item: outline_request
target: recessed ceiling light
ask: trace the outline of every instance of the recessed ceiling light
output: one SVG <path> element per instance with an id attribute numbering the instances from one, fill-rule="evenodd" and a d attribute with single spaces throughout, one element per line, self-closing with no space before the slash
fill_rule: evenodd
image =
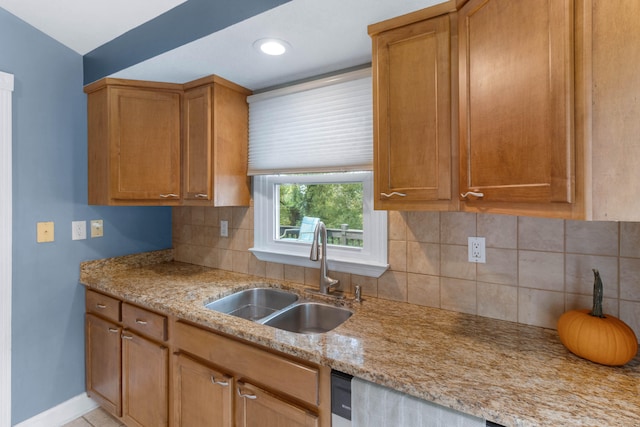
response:
<path id="1" fill-rule="evenodd" d="M 277 39 L 269 38 L 264 38 L 266 39 L 261 39 L 254 42 L 253 46 L 260 51 L 268 55 L 276 56 L 284 54 L 289 48 L 290 50 L 290 45 L 286 41 Z"/>

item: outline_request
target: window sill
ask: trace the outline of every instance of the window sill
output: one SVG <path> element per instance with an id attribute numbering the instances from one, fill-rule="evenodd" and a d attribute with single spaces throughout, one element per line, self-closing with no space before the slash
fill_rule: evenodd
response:
<path id="1" fill-rule="evenodd" d="M 329 256 L 327 259 L 327 266 L 330 271 L 342 272 L 371 277 L 380 277 L 388 268 L 390 264 L 379 264 L 370 262 L 364 263 L 359 260 L 352 260 L 345 258 L 336 259 Z M 319 262 L 310 260 L 308 255 L 304 256 L 297 253 L 290 253 L 283 251 L 266 250 L 258 248 L 251 248 L 250 251 L 261 261 L 287 264 L 311 268 L 319 268 Z"/>

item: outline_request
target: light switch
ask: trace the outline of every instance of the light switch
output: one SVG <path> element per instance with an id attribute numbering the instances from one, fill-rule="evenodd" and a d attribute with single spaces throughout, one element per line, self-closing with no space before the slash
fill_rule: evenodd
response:
<path id="1" fill-rule="evenodd" d="M 51 242 L 55 241 L 54 240 L 54 222 L 37 222 L 37 243 Z"/>
<path id="2" fill-rule="evenodd" d="M 90 222 L 90 226 L 91 230 L 90 232 L 91 238 L 102 237 L 103 235 L 103 220 L 91 220 Z"/>

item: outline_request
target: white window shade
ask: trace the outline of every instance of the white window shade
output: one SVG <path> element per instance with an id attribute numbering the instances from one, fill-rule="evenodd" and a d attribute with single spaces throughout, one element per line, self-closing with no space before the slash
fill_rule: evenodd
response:
<path id="1" fill-rule="evenodd" d="M 362 170 L 371 170 L 373 153 L 372 130 L 372 85 L 370 69 L 365 69 L 255 95 L 249 97 L 249 175 L 309 172 L 328 172 Z"/>

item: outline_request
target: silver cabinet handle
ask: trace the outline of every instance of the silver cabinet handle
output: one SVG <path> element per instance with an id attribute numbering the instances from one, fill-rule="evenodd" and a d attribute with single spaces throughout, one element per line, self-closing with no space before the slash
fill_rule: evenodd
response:
<path id="1" fill-rule="evenodd" d="M 222 381 L 216 380 L 215 376 L 213 375 L 211 375 L 210 378 L 212 383 L 216 385 L 224 386 L 228 386 L 229 384 L 229 382 L 227 381 Z"/>
<path id="2" fill-rule="evenodd" d="M 99 303 L 97 303 L 96 306 L 97 308 L 102 309 L 106 309 L 107 307 L 106 305 Z"/>
<path id="3" fill-rule="evenodd" d="M 112 328 L 108 328 L 108 331 L 111 333 L 118 333 L 119 331 L 118 329 Z"/>
<path id="4" fill-rule="evenodd" d="M 468 196 L 472 196 L 480 198 L 484 197 L 484 194 L 481 192 L 469 191 L 465 193 L 461 193 L 461 197 L 463 198 L 467 198 Z"/>
<path id="5" fill-rule="evenodd" d="M 176 198 L 180 196 L 177 194 L 172 193 L 168 193 L 166 194 L 160 194 L 159 197 L 162 198 Z"/>
<path id="6" fill-rule="evenodd" d="M 383 196 L 389 198 L 393 196 L 395 196 L 406 197 L 407 195 L 406 193 L 402 193 L 394 191 L 395 192 L 387 193 L 380 193 L 382 197 Z"/>
<path id="7" fill-rule="evenodd" d="M 252 394 L 247 394 L 242 392 L 240 387 L 238 387 L 237 390 L 239 396 L 245 398 L 253 400 L 257 399 L 257 396 Z"/>
<path id="8" fill-rule="evenodd" d="M 194 196 L 197 198 L 208 198 L 208 194 L 203 193 L 199 193 Z"/>
<path id="9" fill-rule="evenodd" d="M 124 339 L 129 340 L 133 340 L 133 337 L 128 335 L 123 335 L 125 334 L 121 335 L 121 338 Z"/>
<path id="10" fill-rule="evenodd" d="M 147 325 L 147 321 L 141 320 L 142 319 L 137 319 L 136 318 L 135 323 L 142 325 Z"/>

